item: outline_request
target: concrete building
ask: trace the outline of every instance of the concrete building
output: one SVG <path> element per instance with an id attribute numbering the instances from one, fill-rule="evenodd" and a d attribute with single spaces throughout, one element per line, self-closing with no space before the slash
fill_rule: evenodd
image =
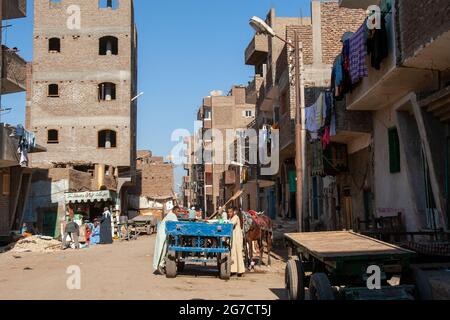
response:
<path id="1" fill-rule="evenodd" d="M 132 101 L 137 92 L 137 33 L 134 20 L 133 0 L 107 1 L 75 0 L 71 2 L 39 0 L 34 3 L 34 60 L 28 71 L 31 76 L 27 90 L 27 106 L 26 110 L 27 128 L 34 132 L 38 140 L 46 142 L 47 153 L 34 155 L 31 159 L 33 167 L 44 169 L 63 168 L 89 173 L 94 181 L 91 191 L 102 190 L 108 187 L 101 183 L 103 178 L 108 175 L 116 182 L 111 191 L 117 194 L 117 208 L 126 214 L 127 206 L 127 189 L 133 186 L 136 168 L 136 100 Z M 61 205 L 57 215 L 64 215 Z M 66 188 L 64 192 L 73 192 L 72 188 Z"/>
<path id="2" fill-rule="evenodd" d="M 207 213 L 212 214 L 227 200 L 227 196 L 222 180 L 232 161 L 227 144 L 227 130 L 230 130 L 233 141 L 236 135 L 236 130 L 242 129 L 246 129 L 250 123 L 254 121 L 255 117 L 255 106 L 248 94 L 248 88 L 243 86 L 233 86 L 228 95 L 213 92 L 210 96 L 203 98 L 203 104 L 198 113 L 198 120 L 203 122 L 202 133 L 202 151 L 204 156 L 202 164 L 201 171 L 204 177 L 203 187 L 204 185 L 204 203 L 199 204 L 204 208 Z M 218 135 L 214 134 L 214 130 Z"/>
<path id="3" fill-rule="evenodd" d="M 0 241 L 8 241 L 12 239 L 13 234 L 18 232 L 22 226 L 25 208 L 29 192 L 32 174 L 27 157 L 27 153 L 39 152 L 44 150 L 36 144 L 35 138 L 21 127 L 8 125 L 0 121 Z M 2 39 L 3 31 L 0 35 L 0 41 L 2 44 L 0 52 L 0 72 L 1 76 L 0 97 L 0 102 L 2 95 L 25 91 L 26 81 L 26 61 L 17 54 L 17 48 L 9 48 L 3 44 Z M 0 2 L 0 21 L 26 17 L 26 0 L 4 0 Z M 0 103 L 0 116 L 8 108 L 2 103 Z M 19 145 L 26 152 L 21 154 L 18 151 Z M 10 25 L 4 28 L 10 28 L 10 32 L 14 32 L 14 27 Z M 24 145 L 30 143 L 33 143 L 28 147 Z M 28 135 L 28 139 L 23 140 Z"/>
<path id="4" fill-rule="evenodd" d="M 246 64 L 255 65 L 255 80 L 262 81 L 256 104 L 256 126 L 260 131 L 264 127 L 270 131 L 279 129 L 280 141 L 280 167 L 277 175 L 261 177 L 253 176 L 252 179 L 258 181 L 256 186 L 258 210 L 266 212 L 272 219 L 283 218 L 297 219 L 296 204 L 295 140 L 295 122 L 297 103 L 295 83 L 296 77 L 294 68 L 295 52 L 285 43 L 278 39 L 271 39 L 257 33 L 245 51 Z M 311 5 L 311 16 L 302 19 L 277 17 L 274 9 L 270 10 L 265 21 L 276 31 L 279 36 L 294 44 L 296 36 L 303 47 L 304 65 L 303 76 L 305 80 L 305 98 L 306 106 L 312 105 L 322 91 L 330 86 L 331 71 L 335 56 L 341 51 L 342 47 L 340 40 L 344 32 L 355 31 L 361 24 L 365 16 L 362 10 L 339 8 L 337 1 L 322 1 L 312 0 Z M 370 128 L 365 120 L 367 114 L 354 114 L 346 118 L 340 115 L 342 119 L 338 123 L 338 136 L 334 138 L 334 142 L 348 145 L 364 136 L 366 140 L 370 140 Z M 320 224 L 320 217 L 325 209 L 305 217 L 308 224 Z M 306 199 L 309 198 L 313 181 L 304 181 Z M 359 146 L 352 150 L 353 154 L 360 150 Z M 314 208 L 308 203 L 308 211 Z M 253 175 L 257 175 L 257 170 L 253 170 Z M 306 175 L 311 177 L 311 171 Z"/>
<path id="5" fill-rule="evenodd" d="M 392 0 L 379 3 L 384 7 L 388 5 L 389 10 L 385 16 L 389 46 L 389 54 L 382 64 L 380 70 L 369 68 L 368 75 L 353 92 L 346 96 L 346 106 L 348 110 L 370 110 L 373 114 L 373 168 L 374 184 L 373 214 L 374 218 L 400 216 L 403 229 L 410 232 L 428 231 L 432 234 L 440 229 L 448 230 L 450 209 L 448 196 L 449 172 L 448 163 L 450 106 L 449 102 L 450 68 L 450 57 L 448 53 L 450 45 L 450 2 L 443 0 L 413 1 L 404 1 Z M 366 7 L 366 1 L 341 0 L 342 7 L 362 8 Z"/>

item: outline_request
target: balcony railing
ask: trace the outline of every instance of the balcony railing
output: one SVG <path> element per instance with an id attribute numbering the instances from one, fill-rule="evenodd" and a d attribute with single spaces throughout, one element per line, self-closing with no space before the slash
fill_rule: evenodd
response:
<path id="1" fill-rule="evenodd" d="M 2 56 L 2 73 L 1 82 L 2 86 L 1 91 L 2 94 L 7 94 L 12 93 L 21 92 L 26 90 L 26 61 L 19 56 L 14 50 L 12 50 L 5 46 L 2 46 L 3 53 Z"/>

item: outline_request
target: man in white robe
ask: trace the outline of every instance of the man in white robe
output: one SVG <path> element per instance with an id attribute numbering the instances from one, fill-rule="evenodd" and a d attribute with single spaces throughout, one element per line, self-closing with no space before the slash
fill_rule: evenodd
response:
<path id="1" fill-rule="evenodd" d="M 227 210 L 228 215 L 228 219 L 231 224 L 233 224 L 233 235 L 231 251 L 231 274 L 237 274 L 240 278 L 245 272 L 245 267 L 243 251 L 243 234 L 239 217 L 236 212 L 232 207 Z"/>
<path id="2" fill-rule="evenodd" d="M 166 223 L 168 221 L 178 221 L 178 217 L 179 209 L 178 207 L 174 207 L 159 224 L 157 230 L 157 236 L 155 244 L 153 264 L 153 268 L 154 272 L 159 272 L 157 273 L 163 274 L 165 265 L 165 257 L 167 252 L 167 248 Z"/>

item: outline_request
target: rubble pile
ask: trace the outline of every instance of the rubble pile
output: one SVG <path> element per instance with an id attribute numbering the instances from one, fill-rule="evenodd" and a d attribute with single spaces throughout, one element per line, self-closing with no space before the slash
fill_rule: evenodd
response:
<path id="1" fill-rule="evenodd" d="M 32 236 L 33 237 L 28 237 L 20 240 L 14 244 L 10 251 L 10 252 L 15 253 L 22 253 L 27 252 L 40 253 L 60 251 L 61 249 L 61 242 L 53 239 L 44 237 Z"/>

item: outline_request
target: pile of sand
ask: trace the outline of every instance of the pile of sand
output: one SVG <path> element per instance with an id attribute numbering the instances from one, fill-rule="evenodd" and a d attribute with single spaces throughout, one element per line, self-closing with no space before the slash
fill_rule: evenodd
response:
<path id="1" fill-rule="evenodd" d="M 39 253 L 53 252 L 61 250 L 61 242 L 56 240 L 45 237 L 44 238 L 37 236 L 31 236 L 33 237 L 28 237 L 20 240 L 16 243 L 11 246 L 10 252 L 15 253 L 22 253 L 26 252 Z"/>

